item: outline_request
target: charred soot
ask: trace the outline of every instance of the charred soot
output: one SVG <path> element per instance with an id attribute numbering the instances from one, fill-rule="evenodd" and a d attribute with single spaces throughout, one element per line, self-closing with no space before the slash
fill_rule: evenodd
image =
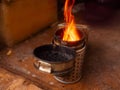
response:
<path id="1" fill-rule="evenodd" d="M 53 74 L 56 76 L 62 76 L 69 73 L 73 70 L 74 66 L 75 58 L 76 54 L 75 50 L 69 47 L 61 46 L 50 44 L 46 45 L 40 46 L 36 48 L 35 49 L 33 53 L 34 53 L 34 54 L 37 58 L 35 62 L 34 63 L 35 67 L 41 71 Z"/>
<path id="2" fill-rule="evenodd" d="M 58 45 L 62 45 L 74 48 L 76 49 L 77 48 L 82 48 L 84 46 L 85 42 L 85 37 L 84 32 L 78 29 L 77 31 L 79 36 L 80 36 L 80 40 L 78 41 L 63 41 L 64 28 L 60 28 L 62 29 L 57 30 L 54 36 L 53 44 L 54 43 L 56 43 Z"/>
<path id="3" fill-rule="evenodd" d="M 52 42 L 54 45 L 65 46 L 69 47 L 75 50 L 76 52 L 75 60 L 74 64 L 74 68 L 72 72 L 64 76 L 55 76 L 55 79 L 62 83 L 68 84 L 69 83 L 74 83 L 78 81 L 79 81 L 82 76 L 82 68 L 84 60 L 86 50 L 88 39 L 88 30 L 87 26 L 83 25 L 76 24 L 77 35 L 81 38 L 80 39 L 76 41 L 65 41 L 63 40 L 64 32 L 66 25 L 67 24 L 61 23 L 63 24 L 59 24 L 58 27 L 57 31 L 55 32 L 54 37 L 52 41 Z"/>
<path id="4" fill-rule="evenodd" d="M 74 58 L 75 57 L 75 53 L 72 49 L 64 47 L 59 46 L 47 45 L 43 45 L 45 46 L 41 46 L 35 49 L 34 51 L 34 55 L 42 60 L 46 61 L 47 62 L 53 63 L 54 62 L 59 63 L 66 62 Z"/>

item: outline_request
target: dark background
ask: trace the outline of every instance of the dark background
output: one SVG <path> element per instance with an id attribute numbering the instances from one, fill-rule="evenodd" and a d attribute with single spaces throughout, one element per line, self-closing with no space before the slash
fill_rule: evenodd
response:
<path id="1" fill-rule="evenodd" d="M 100 22 L 104 20 L 106 20 L 110 18 L 114 15 L 116 11 L 120 9 L 120 0 L 75 0 L 75 4 L 74 6 L 78 4 L 84 4 L 84 10 L 82 12 L 78 12 L 84 16 L 81 18 L 84 18 L 89 21 L 96 21 Z M 58 19 L 60 20 L 64 18 L 63 13 L 63 9 L 65 1 L 66 0 L 58 0 Z"/>

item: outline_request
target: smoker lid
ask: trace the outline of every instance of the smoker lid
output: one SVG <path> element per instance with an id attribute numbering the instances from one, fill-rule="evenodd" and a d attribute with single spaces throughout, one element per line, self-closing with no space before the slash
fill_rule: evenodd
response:
<path id="1" fill-rule="evenodd" d="M 34 52 L 33 52 L 36 57 L 40 59 L 37 60 L 39 60 L 50 63 L 61 63 L 68 62 L 74 59 L 75 58 L 75 54 L 76 54 L 75 50 L 74 50 L 71 48 L 64 46 L 57 46 L 50 44 L 46 45 L 45 45 L 35 48 Z"/>

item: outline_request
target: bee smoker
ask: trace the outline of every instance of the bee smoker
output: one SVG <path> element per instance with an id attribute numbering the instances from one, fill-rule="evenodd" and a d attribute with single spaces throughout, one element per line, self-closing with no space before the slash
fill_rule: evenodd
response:
<path id="1" fill-rule="evenodd" d="M 88 30 L 87 26 L 83 25 L 76 24 L 76 26 L 78 31 L 81 36 L 81 40 L 73 42 L 65 41 L 62 40 L 63 35 L 63 31 L 64 29 L 66 24 L 62 23 L 63 24 L 59 24 L 56 32 L 55 33 L 54 37 L 52 41 L 53 44 L 55 45 L 62 46 L 66 46 L 71 48 L 75 50 L 76 54 L 75 60 L 74 67 L 72 71 L 72 72 L 69 73 L 63 76 L 55 76 L 55 79 L 62 83 L 66 84 L 78 82 L 81 78 L 82 74 L 82 67 L 85 55 L 87 43 L 88 41 Z"/>
<path id="2" fill-rule="evenodd" d="M 69 73 L 73 70 L 74 66 L 74 61 L 76 54 L 75 50 L 72 49 L 68 47 L 62 46 L 58 46 L 51 44 L 46 44 L 48 45 L 43 45 L 36 48 L 35 49 L 33 53 L 34 53 L 34 54 L 37 58 L 35 62 L 34 61 L 34 66 L 39 70 L 47 73 L 52 74 L 55 76 L 63 76 Z"/>

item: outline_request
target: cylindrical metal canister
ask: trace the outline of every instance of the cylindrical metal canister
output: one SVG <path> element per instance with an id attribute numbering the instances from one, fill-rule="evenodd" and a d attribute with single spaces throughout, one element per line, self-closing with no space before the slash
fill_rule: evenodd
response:
<path id="1" fill-rule="evenodd" d="M 76 53 L 75 63 L 74 64 L 74 68 L 72 72 L 67 74 L 63 76 L 54 76 L 56 80 L 57 80 L 62 83 L 68 84 L 70 83 L 74 83 L 80 80 L 82 73 L 82 65 L 84 60 L 86 49 L 88 38 L 88 30 L 87 26 L 83 25 L 78 25 L 78 24 L 76 25 L 77 29 L 79 32 L 81 36 L 81 40 L 76 42 L 67 42 L 62 40 L 63 31 L 65 27 L 65 24 L 63 23 L 58 25 L 58 29 L 55 34 L 53 39 L 52 43 L 56 45 L 67 46 L 72 48 L 75 49 Z"/>
<path id="2" fill-rule="evenodd" d="M 37 69 L 41 71 L 53 74 L 56 76 L 62 76 L 72 71 L 74 67 L 74 61 L 76 54 L 75 50 L 72 49 L 68 47 L 63 46 L 59 46 L 50 44 L 46 45 L 40 46 L 36 48 L 35 47 L 34 54 L 37 58 L 34 64 Z"/>

